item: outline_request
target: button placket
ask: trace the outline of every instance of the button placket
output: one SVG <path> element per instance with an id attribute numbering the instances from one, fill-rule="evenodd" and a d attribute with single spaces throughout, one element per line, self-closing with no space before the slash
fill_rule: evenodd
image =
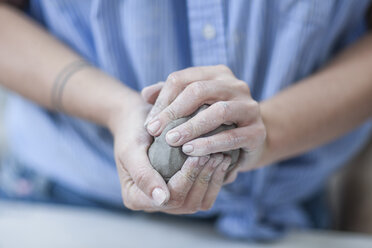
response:
<path id="1" fill-rule="evenodd" d="M 226 64 L 227 59 L 226 56 L 226 47 L 224 27 L 223 5 L 221 0 L 205 0 L 201 1 L 197 0 L 188 0 L 187 4 L 188 10 L 190 41 L 190 45 L 193 65 L 196 66 L 222 64 Z"/>

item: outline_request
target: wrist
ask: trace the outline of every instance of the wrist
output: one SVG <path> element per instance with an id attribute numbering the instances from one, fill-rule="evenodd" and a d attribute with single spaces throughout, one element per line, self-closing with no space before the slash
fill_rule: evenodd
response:
<path id="1" fill-rule="evenodd" d="M 272 128 L 273 124 L 270 118 L 271 108 L 270 103 L 267 101 L 260 103 L 260 111 L 262 119 L 266 129 L 266 138 L 263 145 L 262 144 L 262 149 L 261 154 L 256 164 L 256 167 L 260 167 L 271 164 L 278 160 L 280 156 L 278 154 L 279 148 L 278 150 L 276 146 L 274 129 Z"/>
<path id="2" fill-rule="evenodd" d="M 141 100 L 139 93 L 131 89 L 116 79 L 93 67 L 89 67 L 74 74 L 66 85 L 63 94 L 63 110 L 67 113 L 93 122 L 108 128 L 111 132 L 115 128 L 117 117 L 122 118 Z"/>
<path id="3" fill-rule="evenodd" d="M 123 126 L 127 121 L 130 117 L 135 108 L 143 104 L 143 101 L 141 97 L 138 92 L 132 91 L 128 91 L 127 89 L 120 92 L 115 92 L 110 100 L 110 103 L 108 103 L 107 111 L 104 126 L 108 128 L 113 135 L 117 132 L 118 129 L 124 128 Z"/>
<path id="4" fill-rule="evenodd" d="M 266 130 L 266 136 L 263 142 L 259 147 L 254 150 L 248 152 L 248 155 L 246 160 L 239 170 L 239 172 L 244 172 L 259 168 L 270 164 L 277 161 L 275 149 L 273 149 L 271 133 L 270 125 L 269 120 L 267 117 L 268 111 L 264 105 L 260 102 L 260 111 L 262 120 Z"/>

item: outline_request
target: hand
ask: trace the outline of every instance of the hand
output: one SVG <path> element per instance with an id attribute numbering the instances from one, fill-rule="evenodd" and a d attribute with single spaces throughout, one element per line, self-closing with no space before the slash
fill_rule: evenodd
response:
<path id="1" fill-rule="evenodd" d="M 182 145 L 183 153 L 192 156 L 201 156 L 241 148 L 243 152 L 239 160 L 239 166 L 251 169 L 255 167 L 266 145 L 266 129 L 260 114 L 259 104 L 252 99 L 248 85 L 244 82 L 236 78 L 228 67 L 221 65 L 217 66 L 195 67 L 171 73 L 166 82 L 151 86 L 143 90 L 142 95 L 146 100 L 154 105 L 147 119 L 147 131 L 154 136 L 158 136 L 169 122 L 175 119 L 192 114 L 196 110 L 203 104 L 212 105 L 207 109 L 201 112 L 183 124 L 169 131 L 166 136 L 168 144 L 174 146 Z M 199 138 L 198 137 L 216 128 L 222 124 L 231 124 L 235 123 L 238 127 L 234 129 L 222 132 L 212 136 Z M 239 170 L 238 166 L 228 177 L 227 182 L 233 181 Z"/>
<path id="2" fill-rule="evenodd" d="M 208 209 L 213 205 L 223 181 L 224 176 L 227 168 L 230 163 L 230 158 L 219 154 L 203 157 L 189 157 L 185 162 L 181 170 L 174 175 L 166 185 L 161 176 L 154 170 L 149 161 L 147 154 L 148 147 L 151 145 L 152 138 L 145 129 L 143 124 L 151 106 L 140 100 L 130 100 L 133 106 L 127 106 L 125 110 L 113 112 L 113 116 L 110 122 L 110 128 L 114 136 L 115 157 L 120 181 L 122 189 L 122 196 L 124 204 L 127 208 L 134 210 L 144 210 L 149 212 L 158 211 L 175 214 L 185 214 Z"/>
<path id="3" fill-rule="evenodd" d="M 188 157 L 180 171 L 173 176 L 168 183 L 168 187 L 170 191 L 170 201 L 161 209 L 155 210 L 173 214 L 187 214 L 194 213 L 200 210 L 207 210 L 212 207 L 221 188 L 228 168 L 231 162 L 231 158 L 220 153 L 209 155 L 201 157 Z M 149 103 L 153 104 L 155 101 L 164 83 L 162 82 L 151 86 L 142 91 L 142 95 Z"/>
<path id="4" fill-rule="evenodd" d="M 201 157 L 188 157 L 180 171 L 173 176 L 168 183 L 168 187 L 170 191 L 170 199 L 164 208 L 159 210 L 170 214 L 191 214 L 201 210 L 207 210 L 212 207 L 223 184 L 223 182 L 227 169 L 231 162 L 231 158 L 220 153 Z"/>
<path id="5" fill-rule="evenodd" d="M 138 96 L 125 104 L 131 104 L 131 106 L 126 106 L 119 111 L 113 112 L 110 122 L 110 129 L 114 137 L 114 151 L 117 168 L 122 190 L 122 196 L 124 204 L 127 208 L 134 210 L 154 210 L 165 204 L 170 199 L 170 194 L 167 185 L 161 176 L 151 165 L 148 158 L 147 153 L 148 148 L 153 138 L 148 134 L 143 125 L 146 116 L 151 106 L 147 104 Z"/>

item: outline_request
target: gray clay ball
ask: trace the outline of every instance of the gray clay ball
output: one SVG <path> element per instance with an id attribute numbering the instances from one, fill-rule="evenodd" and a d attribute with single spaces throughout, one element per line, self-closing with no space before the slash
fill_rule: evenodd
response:
<path id="1" fill-rule="evenodd" d="M 209 105 L 203 105 L 193 114 L 189 116 L 178 119 L 169 123 L 163 131 L 161 135 L 155 138 L 148 151 L 149 160 L 155 170 L 157 170 L 167 182 L 177 171 L 179 171 L 184 163 L 188 156 L 182 152 L 182 146 L 174 147 L 170 146 L 166 141 L 165 136 L 168 131 L 181 124 L 185 122 L 191 118 L 199 112 L 207 108 Z M 229 171 L 235 166 L 238 160 L 241 149 L 231 150 L 232 151 L 223 152 L 231 157 L 231 163 L 228 170 Z M 236 127 L 234 123 L 233 125 L 222 125 L 216 129 L 202 136 L 204 137 L 213 135 L 222 131 L 232 129 Z"/>

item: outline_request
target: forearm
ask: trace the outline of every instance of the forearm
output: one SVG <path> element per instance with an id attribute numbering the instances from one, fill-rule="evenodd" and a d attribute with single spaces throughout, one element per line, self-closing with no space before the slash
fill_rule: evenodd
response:
<path id="1" fill-rule="evenodd" d="M 264 165 L 300 154 L 330 141 L 356 127 L 372 115 L 372 35 L 370 34 L 345 51 L 328 66 L 314 75 L 283 91 L 274 97 L 260 104 L 263 119 L 267 129 L 267 144 L 266 149 L 259 164 Z"/>
<path id="2" fill-rule="evenodd" d="M 75 61 L 81 59 L 77 54 L 50 35 L 38 25 L 21 13 L 5 5 L 0 4 L 0 81 L 2 85 L 39 104 L 45 107 L 53 110 L 55 107 L 52 102 L 52 89 L 58 75 L 65 67 Z M 68 114 L 84 118 L 102 125 L 108 125 L 109 119 L 113 111 L 117 111 L 117 108 L 130 108 L 129 104 L 134 101 L 140 98 L 138 93 L 131 90 L 116 80 L 97 69 L 92 67 L 87 67 L 77 72 L 68 79 L 68 82 L 64 88 L 62 100 L 63 110 Z"/>

